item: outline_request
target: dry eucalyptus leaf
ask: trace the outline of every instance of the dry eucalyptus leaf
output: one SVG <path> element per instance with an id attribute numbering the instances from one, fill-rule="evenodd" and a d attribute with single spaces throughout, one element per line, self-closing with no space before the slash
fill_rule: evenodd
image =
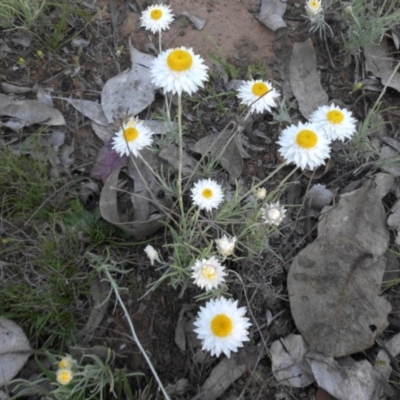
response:
<path id="1" fill-rule="evenodd" d="M 227 128 L 224 129 L 221 133 L 209 135 L 199 140 L 194 146 L 193 151 L 201 154 L 204 156 L 210 153 L 214 158 L 218 159 L 221 165 L 229 174 L 231 182 L 239 178 L 243 170 L 243 161 L 239 149 L 235 140 L 231 140 L 232 132 L 235 128 L 235 125 L 232 130 Z"/>
<path id="2" fill-rule="evenodd" d="M 111 137 L 100 150 L 98 154 L 95 162 L 90 172 L 90 177 L 105 182 L 114 171 L 119 170 L 127 165 L 128 159 L 127 155 L 120 156 L 112 147 L 112 139 Z"/>
<path id="3" fill-rule="evenodd" d="M 329 205 L 333 197 L 333 193 L 331 190 L 327 189 L 325 185 L 317 184 L 311 187 L 307 194 L 307 198 L 310 203 L 311 207 L 319 211 L 323 209 L 323 207 Z"/>
<path id="4" fill-rule="evenodd" d="M 120 178 L 121 169 L 116 169 L 106 180 L 100 196 L 100 210 L 103 218 L 126 232 L 130 233 L 135 239 L 141 239 L 150 235 L 162 227 L 166 217 L 165 211 L 170 209 L 172 203 L 171 199 L 167 197 L 162 189 L 158 184 L 153 174 L 139 157 L 133 161 L 129 158 L 128 165 L 128 175 Z M 159 158 L 146 148 L 141 151 L 142 157 L 155 169 L 159 163 Z"/>
<path id="5" fill-rule="evenodd" d="M 174 144 L 170 144 L 163 148 L 159 154 L 159 157 L 163 160 L 167 162 L 177 171 L 179 167 L 179 152 L 178 147 Z M 192 175 L 196 168 L 198 163 L 194 158 L 190 156 L 185 152 L 183 154 L 182 171 L 182 175 L 187 176 Z M 199 177 L 198 173 L 196 176 Z"/>
<path id="6" fill-rule="evenodd" d="M 98 103 L 92 101 L 68 98 L 63 98 L 68 102 L 76 109 L 80 112 L 85 116 L 97 124 L 103 126 L 108 126 L 109 123 L 104 113 L 102 106 Z"/>
<path id="7" fill-rule="evenodd" d="M 185 12 L 181 12 L 180 15 L 185 17 L 194 25 L 196 29 L 201 30 L 203 29 L 206 23 L 207 22 L 203 19 L 193 14 L 183 11 Z"/>
<path id="8" fill-rule="evenodd" d="M 110 290 L 110 286 L 109 282 L 102 280 L 97 276 L 92 282 L 90 288 L 90 292 L 92 303 L 90 312 L 89 317 L 85 325 L 81 330 L 77 332 L 77 335 L 83 343 L 89 342 L 93 337 L 95 331 L 98 327 L 103 319 L 108 307 Z"/>
<path id="9" fill-rule="evenodd" d="M 308 350 L 308 347 L 301 335 L 291 334 L 285 338 L 279 339 L 272 343 L 270 350 L 272 366 L 272 371 L 275 378 L 279 384 L 295 387 L 305 387 L 311 384 L 315 380 L 308 364 L 305 359 L 305 356 Z"/>
<path id="10" fill-rule="evenodd" d="M 182 308 L 179 314 L 179 316 L 177 324 L 175 331 L 175 344 L 184 352 L 186 349 L 186 342 L 185 329 L 186 321 L 184 317 L 185 313 L 193 307 L 185 303 Z"/>
<path id="11" fill-rule="evenodd" d="M 384 380 L 380 372 L 373 367 L 367 360 L 352 363 L 352 365 L 341 366 L 333 357 L 327 357 L 319 353 L 308 353 L 306 357 L 311 368 L 318 386 L 323 388 L 338 400 L 347 400 L 351 399 L 364 400 L 378 400 L 383 390 Z"/>
<path id="12" fill-rule="evenodd" d="M 393 206 L 390 211 L 391 213 L 388 218 L 387 221 L 388 226 L 392 229 L 400 229 L 400 200 L 397 200 L 395 204 Z"/>
<path id="13" fill-rule="evenodd" d="M 258 19 L 262 22 L 265 26 L 273 31 L 275 31 L 281 28 L 287 28 L 286 22 L 282 18 L 286 10 L 287 2 L 279 0 L 261 0 L 261 7 Z"/>
<path id="14" fill-rule="evenodd" d="M 320 77 L 316 68 L 316 55 L 310 38 L 303 42 L 294 44 L 292 56 L 290 62 L 290 81 L 291 89 L 298 102 L 299 109 L 303 116 L 308 119 L 313 111 L 314 111 L 321 105 L 327 104 L 328 100 L 328 95 L 324 90 L 320 82 Z"/>
<path id="15" fill-rule="evenodd" d="M 238 379 L 248 370 L 252 370 L 259 359 L 263 356 L 262 351 L 258 346 L 245 346 L 247 347 L 237 353 L 233 353 L 230 358 L 223 358 L 211 372 L 208 378 L 207 378 L 199 392 L 202 394 L 204 399 L 210 400 L 214 400 L 218 398 Z"/>
<path id="16" fill-rule="evenodd" d="M 317 351 L 329 356 L 339 357 L 359 352 L 373 345 L 375 338 L 381 334 L 388 324 L 387 316 L 391 309 L 390 304 L 380 293 L 383 275 L 385 271 L 386 261 L 385 253 L 389 242 L 389 234 L 386 224 L 386 215 L 374 183 L 371 179 L 361 188 L 341 196 L 339 204 L 333 207 L 323 209 L 317 239 L 300 252 L 294 259 L 288 275 L 288 288 L 291 310 L 296 326 L 313 351 Z"/>
<path id="17" fill-rule="evenodd" d="M 393 185 L 394 181 L 394 175 L 382 172 L 374 175 L 374 180 L 376 184 L 378 193 L 379 193 L 381 199 L 387 195 L 391 189 Z"/>
<path id="18" fill-rule="evenodd" d="M 0 94 L 0 117 L 12 117 L 18 119 L 26 126 L 34 124 L 51 125 L 64 125 L 65 121 L 63 116 L 57 109 L 49 107 L 37 100 L 19 100 L 7 95 Z"/>
<path id="19" fill-rule="evenodd" d="M 32 91 L 34 89 L 27 87 L 18 86 L 4 82 L 2 82 L 1 87 L 2 85 L 2 90 L 7 94 L 24 94 Z"/>
<path id="20" fill-rule="evenodd" d="M 34 89 L 36 90 L 36 96 L 37 100 L 46 105 L 52 108 L 54 108 L 54 104 L 52 96 L 48 93 L 42 88 L 39 85 L 35 85 Z"/>
<path id="21" fill-rule="evenodd" d="M 109 125 L 108 127 L 101 125 L 98 124 L 93 121 L 91 121 L 91 126 L 94 132 L 99 139 L 105 144 L 115 135 L 115 130 L 112 125 Z"/>
<path id="22" fill-rule="evenodd" d="M 19 372 L 26 362 L 32 352 L 27 338 L 22 329 L 14 322 L 5 318 L 0 318 L 0 387 L 4 386 L 7 383 Z"/>
<path id="23" fill-rule="evenodd" d="M 18 30 L 18 31 L 11 35 L 11 41 L 16 44 L 18 44 L 24 47 L 30 47 L 32 40 L 32 35 L 26 30 Z"/>
<path id="24" fill-rule="evenodd" d="M 184 378 L 181 378 L 174 384 L 169 383 L 165 388 L 167 393 L 171 396 L 176 395 L 181 395 L 185 393 L 186 391 L 190 389 L 191 385 L 190 385 L 188 380 Z"/>
<path id="25" fill-rule="evenodd" d="M 102 91 L 102 99 L 101 101 L 103 110 L 108 122 L 112 123 L 115 118 L 123 117 L 129 114 L 137 115 L 154 101 L 154 94 L 155 88 L 151 81 L 149 67 L 155 57 L 141 52 L 137 50 L 129 43 L 131 56 L 132 66 L 130 70 L 125 71 L 118 75 L 108 80 L 105 84 Z"/>
<path id="26" fill-rule="evenodd" d="M 395 62 L 394 58 L 390 56 L 388 52 L 384 42 L 383 41 L 379 44 L 374 44 L 368 45 L 363 47 L 365 60 L 365 67 L 366 71 L 371 73 L 375 76 L 381 79 L 382 84 L 400 91 L 400 74 L 398 71 L 392 78 L 393 70 L 393 66 Z"/>
<path id="27" fill-rule="evenodd" d="M 400 176 L 400 161 L 395 161 L 393 160 L 398 159 L 399 153 L 398 151 L 389 146 L 383 146 L 381 150 L 380 159 L 378 162 L 382 171 L 389 173 L 395 176 L 396 177 Z"/>

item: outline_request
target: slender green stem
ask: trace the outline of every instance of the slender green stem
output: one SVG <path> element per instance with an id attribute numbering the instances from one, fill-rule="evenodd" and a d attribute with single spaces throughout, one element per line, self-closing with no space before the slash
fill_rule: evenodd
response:
<path id="1" fill-rule="evenodd" d="M 183 139 L 182 116 L 182 97 L 180 93 L 178 96 L 178 127 L 179 155 L 178 176 L 178 180 L 177 184 L 178 188 L 178 198 L 182 224 L 183 230 L 186 231 L 186 227 L 185 214 L 183 202 L 182 181 L 183 156 Z"/>
<path id="2" fill-rule="evenodd" d="M 142 354 L 150 368 L 166 400 L 171 400 L 163 385 L 150 359 L 142 345 L 137 335 L 127 309 L 126 309 L 125 305 L 120 296 L 118 286 L 115 281 L 111 274 L 107 268 L 102 268 L 103 272 L 107 275 L 107 279 L 110 283 L 115 293 L 117 299 L 123 311 L 126 318 L 132 334 L 133 339 L 140 350 Z"/>

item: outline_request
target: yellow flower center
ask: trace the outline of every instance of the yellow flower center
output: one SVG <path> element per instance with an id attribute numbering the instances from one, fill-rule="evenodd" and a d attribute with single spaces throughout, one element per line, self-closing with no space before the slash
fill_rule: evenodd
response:
<path id="1" fill-rule="evenodd" d="M 344 119 L 344 114 L 339 110 L 334 110 L 336 109 L 332 110 L 327 113 L 327 117 L 328 121 L 334 124 L 340 124 Z"/>
<path id="2" fill-rule="evenodd" d="M 125 129 L 124 130 L 124 136 L 127 142 L 131 142 L 137 140 L 139 136 L 139 131 L 134 127 L 129 127 Z"/>
<path id="3" fill-rule="evenodd" d="M 171 70 L 176 72 L 180 72 L 188 70 L 192 66 L 193 62 L 193 58 L 191 54 L 187 51 L 182 49 L 176 49 L 171 52 L 167 58 L 167 63 Z"/>
<path id="4" fill-rule="evenodd" d="M 203 277 L 209 280 L 214 280 L 217 274 L 215 268 L 211 266 L 207 265 L 203 267 L 202 272 Z"/>
<path id="5" fill-rule="evenodd" d="M 211 199 L 213 195 L 213 193 L 211 189 L 207 188 L 205 189 L 204 189 L 202 193 L 203 197 L 207 199 Z"/>
<path id="6" fill-rule="evenodd" d="M 252 91 L 254 95 L 260 97 L 264 95 L 270 91 L 270 88 L 265 83 L 261 82 L 258 82 L 254 84 L 252 88 Z"/>
<path id="7" fill-rule="evenodd" d="M 318 138 L 317 134 L 313 131 L 306 129 L 299 132 L 296 139 L 297 144 L 301 147 L 308 149 L 315 147 L 318 142 Z"/>
<path id="8" fill-rule="evenodd" d="M 69 383 L 72 379 L 72 372 L 67 369 L 65 370 L 60 372 L 58 376 L 59 380 L 60 383 L 65 385 Z"/>
<path id="9" fill-rule="evenodd" d="M 228 336 L 232 333 L 233 327 L 233 323 L 232 319 L 228 316 L 224 314 L 219 314 L 214 317 L 211 322 L 211 329 L 212 331 L 215 336 L 223 338 Z"/>
<path id="10" fill-rule="evenodd" d="M 311 0 L 311 7 L 314 8 L 314 9 L 319 7 L 319 2 L 317 0 L 313 0 L 312 2 Z"/>
<path id="11" fill-rule="evenodd" d="M 71 360 L 67 358 L 63 358 L 59 363 L 59 367 L 60 369 L 71 368 Z"/>
<path id="12" fill-rule="evenodd" d="M 156 9 L 152 10 L 150 15 L 153 20 L 159 20 L 162 16 L 163 14 L 161 9 Z"/>

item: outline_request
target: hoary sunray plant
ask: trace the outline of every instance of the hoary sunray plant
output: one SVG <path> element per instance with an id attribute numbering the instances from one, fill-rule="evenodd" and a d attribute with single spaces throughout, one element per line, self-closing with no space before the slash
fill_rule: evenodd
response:
<path id="1" fill-rule="evenodd" d="M 283 113 L 289 113 L 283 102 L 279 103 L 280 94 L 272 82 L 266 79 L 251 79 L 242 82 L 237 91 L 237 97 L 240 102 L 238 122 L 233 124 L 227 140 L 217 154 L 211 155 L 204 153 L 190 175 L 183 175 L 184 144 L 183 101 L 190 96 L 195 97 L 204 87 L 209 78 L 209 69 L 204 60 L 194 49 L 185 46 L 162 50 L 160 41 L 160 52 L 150 66 L 149 73 L 153 84 L 167 96 L 177 95 L 176 115 L 171 101 L 166 101 L 164 112 L 169 121 L 177 119 L 177 135 L 173 136 L 171 131 L 170 140 L 175 141 L 178 148 L 177 174 L 168 177 L 164 171 L 158 171 L 147 165 L 166 192 L 175 202 L 175 206 L 169 211 L 166 226 L 168 242 L 160 248 L 146 247 L 145 252 L 160 274 L 159 279 L 151 283 L 146 294 L 157 289 L 161 283 L 166 282 L 183 294 L 189 286 L 198 286 L 201 294 L 195 298 L 200 301 L 209 300 L 199 314 L 197 332 L 203 342 L 203 348 L 216 355 L 225 353 L 229 358 L 231 351 L 236 351 L 247 339 L 248 318 L 244 317 L 245 309 L 229 298 L 229 283 L 231 279 L 228 267 L 243 257 L 251 259 L 269 250 L 268 237 L 284 223 L 287 210 L 280 202 L 280 197 L 290 178 L 297 169 L 313 170 L 325 164 L 330 155 L 332 141 L 338 139 L 343 141 L 352 137 L 356 130 L 355 120 L 349 110 L 332 105 L 319 107 L 313 114 L 309 122 L 293 124 L 284 128 L 278 141 L 278 150 L 284 161 L 264 179 L 246 188 L 239 182 L 231 183 L 219 178 L 219 162 L 230 144 L 240 145 L 240 135 L 249 117 L 253 114 L 269 113 L 281 116 L 281 120 L 290 121 Z M 147 163 L 140 150 L 152 146 L 152 134 L 145 124 L 132 117 L 117 133 L 114 142 L 114 149 L 121 154 L 128 152 L 134 164 L 138 158 Z M 266 184 L 289 164 L 293 164 L 288 175 L 272 190 L 265 190 Z M 153 9 L 144 10 L 142 21 L 146 29 L 155 28 L 155 22 L 149 20 Z M 320 2 L 311 0 L 307 7 L 316 7 L 314 18 L 323 13 Z M 171 12 L 154 5 L 155 16 Z M 231 333 L 237 340 L 230 342 Z"/>

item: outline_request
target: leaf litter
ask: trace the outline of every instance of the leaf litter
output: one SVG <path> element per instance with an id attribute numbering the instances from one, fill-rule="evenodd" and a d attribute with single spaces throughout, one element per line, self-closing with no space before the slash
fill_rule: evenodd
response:
<path id="1" fill-rule="evenodd" d="M 119 197 L 125 189 L 126 181 L 132 179 L 133 183 L 129 189 L 138 185 L 137 193 L 135 188 L 129 192 L 132 202 L 138 202 L 135 207 L 136 215 L 133 213 L 132 221 L 127 222 L 121 217 L 127 216 L 125 212 L 120 212 L 120 207 L 117 207 L 117 211 L 113 210 L 106 210 L 103 206 L 103 211 L 105 215 L 114 214 L 115 220 L 109 222 L 121 227 L 121 223 L 125 224 L 129 227 L 126 231 L 130 232 L 135 237 L 141 237 L 148 236 L 152 232 L 155 227 L 150 224 L 148 230 L 135 229 L 134 224 L 137 222 L 141 223 L 152 215 L 154 210 L 150 210 L 150 206 L 155 200 L 146 189 L 146 168 L 138 162 L 139 167 L 133 167 L 128 158 L 122 158 L 119 165 L 116 159 L 110 156 L 111 153 L 107 147 L 109 140 L 114 133 L 113 125 L 116 117 L 122 116 L 129 112 L 135 110 L 134 106 L 126 107 L 125 102 L 114 102 L 114 99 L 121 95 L 122 87 L 128 78 L 134 80 L 133 77 L 128 76 L 133 70 L 138 71 L 139 67 L 135 70 L 133 59 L 132 61 L 132 69 L 117 76 L 119 78 L 114 81 L 111 80 L 107 82 L 109 86 L 108 91 L 105 92 L 104 97 L 107 101 L 107 113 L 103 109 L 103 103 L 105 104 L 102 96 L 102 104 L 97 103 L 84 100 L 72 99 L 67 99 L 67 101 L 84 115 L 94 121 L 94 126 L 97 124 L 98 131 L 101 132 L 101 140 L 107 145 L 101 150 L 104 150 L 103 159 L 99 155 L 96 165 L 101 171 L 92 170 L 92 176 L 106 182 L 113 176 L 114 178 L 112 183 L 108 182 L 108 186 L 109 192 L 117 193 L 113 200 L 116 205 Z M 358 393 L 357 390 L 361 390 L 365 394 L 370 388 L 363 380 L 366 376 L 370 381 L 373 391 L 379 384 L 379 379 L 375 376 L 375 372 L 371 370 L 367 363 L 357 362 L 353 364 L 357 366 L 353 368 L 354 374 L 347 372 L 352 369 L 348 366 L 343 366 L 330 357 L 325 356 L 320 353 L 315 353 L 307 351 L 308 345 L 300 335 L 292 335 L 298 337 L 292 345 L 288 336 L 280 341 L 281 346 L 279 350 L 285 353 L 282 357 L 289 356 L 289 360 L 286 364 L 288 373 L 287 377 L 289 381 L 298 377 L 296 368 L 291 372 L 290 360 L 302 359 L 311 366 L 304 369 L 310 369 L 314 366 L 313 371 L 318 383 L 322 387 L 327 386 L 330 390 L 339 399 L 345 399 L 351 393 Z M 221 362 L 226 360 L 220 362 L 212 371 L 209 378 L 204 385 L 202 389 L 211 395 L 210 399 L 218 397 L 242 375 L 242 364 L 239 362 L 231 363 Z M 230 154 L 223 166 L 229 173 L 232 181 L 237 177 L 241 175 L 242 169 L 235 164 L 240 164 L 239 159 L 243 164 L 242 155 L 237 144 L 230 149 Z M 314 97 L 323 96 L 325 95 L 318 90 L 318 85 L 316 85 L 317 89 L 312 88 L 308 93 L 297 89 L 294 82 L 292 90 L 297 93 L 296 97 L 300 105 L 300 110 L 305 117 L 309 111 L 313 106 L 307 103 L 313 101 Z M 334 194 L 329 190 L 318 192 L 312 201 L 316 204 L 315 209 L 320 209 L 330 201 Z M 209 139 L 198 145 L 197 150 L 201 149 L 200 154 L 204 155 L 210 153 L 212 144 L 214 144 L 216 135 L 210 135 Z M 179 339 L 177 345 L 184 350 L 185 344 L 183 328 L 184 321 L 182 309 L 177 329 Z M 291 77 L 293 82 L 300 80 L 296 76 L 304 73 L 302 64 L 307 58 L 300 59 L 292 58 L 293 64 L 297 64 L 298 70 L 294 72 Z M 187 389 L 187 381 L 183 379 L 178 381 L 175 385 L 171 385 L 171 393 L 178 393 Z M 320 229 L 321 241 L 325 234 L 322 230 L 330 233 L 329 224 L 327 221 L 334 213 L 334 211 L 325 209 L 322 214 L 329 214 L 329 217 L 320 217 L 325 219 L 326 224 Z M 188 167 L 184 174 L 192 174 L 196 160 L 185 153 L 185 156 L 189 161 L 186 163 Z M 358 253 L 362 258 L 365 253 L 368 257 L 372 254 L 372 258 L 381 256 L 366 252 L 368 244 L 360 247 L 364 248 Z M 160 157 L 172 166 L 176 167 L 176 163 L 173 157 Z M 355 389 L 354 392 L 348 391 L 350 379 L 355 385 L 360 384 L 360 389 Z M 332 245 L 339 253 L 341 243 L 332 239 Z M 279 5 L 287 4 L 283 2 L 263 1 L 262 4 L 264 8 L 267 3 L 270 5 L 275 3 Z M 283 21 L 282 16 L 284 12 L 280 11 L 273 23 L 280 23 L 279 18 Z M 380 286 L 379 277 L 373 276 L 374 283 L 373 288 Z M 330 383 L 336 388 L 323 384 L 324 379 L 332 379 Z M 336 379 L 335 375 L 339 375 L 342 379 L 344 375 L 348 381 L 340 380 L 333 380 L 332 376 Z M 317 72 L 315 68 L 310 68 L 310 75 L 314 77 Z M 154 208 L 159 210 L 163 209 L 164 205 L 160 203 Z M 371 267 L 370 262 L 362 267 L 367 269 Z M 129 168 L 121 174 L 121 169 L 126 168 L 129 162 Z M 301 357 L 296 358 L 295 353 L 300 351 Z M 274 375 L 278 378 L 277 371 L 280 369 L 276 367 Z M 143 202 L 136 200 L 141 197 L 145 198 Z M 111 94 L 114 90 L 117 95 L 115 98 Z M 360 250 L 356 247 L 360 244 L 357 238 L 355 247 Z M 143 99 L 142 106 L 149 100 Z M 376 293 L 373 291 L 374 296 L 380 291 L 377 289 Z M 354 207 L 359 203 L 354 202 L 353 205 Z M 360 379 L 360 370 L 363 375 Z M 251 348 L 247 346 L 246 351 Z M 277 378 L 279 382 L 283 379 Z M 363 385 L 369 387 L 361 388 Z M 292 353 L 289 352 L 292 346 Z M 141 178 L 142 173 L 145 178 Z M 153 185 L 152 189 L 157 189 Z M 273 29 L 272 24 L 269 28 Z M 151 185 L 156 184 L 152 181 Z M 109 166 L 106 165 L 109 160 Z M 156 160 L 155 164 L 160 162 Z M 169 127 L 164 130 L 168 131 Z M 336 232 L 337 236 L 341 235 Z M 342 387 L 343 391 L 339 392 Z M 364 278 L 368 275 L 364 274 Z M 136 56 L 141 56 L 136 53 Z M 325 375 L 325 378 L 320 377 Z M 132 47 L 130 49 L 132 54 Z M 94 325 L 96 327 L 97 321 Z M 364 395 L 369 396 L 369 394 Z"/>
<path id="2" fill-rule="evenodd" d="M 320 352 L 328 356 L 341 357 L 365 350 L 373 345 L 376 337 L 380 336 L 388 324 L 387 316 L 391 309 L 390 303 L 380 295 L 382 280 L 386 265 L 386 252 L 389 241 L 389 232 L 386 226 L 386 215 L 374 183 L 371 179 L 361 189 L 342 195 L 338 205 L 323 209 L 321 219 L 318 226 L 318 238 L 295 257 L 290 268 L 288 278 L 288 290 L 292 315 L 296 325 L 312 350 Z"/>

